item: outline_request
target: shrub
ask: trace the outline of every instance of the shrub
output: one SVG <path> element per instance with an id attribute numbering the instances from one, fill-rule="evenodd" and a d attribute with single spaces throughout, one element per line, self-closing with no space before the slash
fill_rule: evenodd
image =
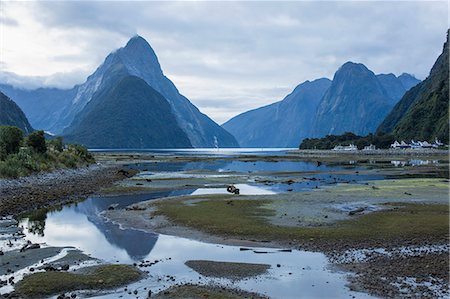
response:
<path id="1" fill-rule="evenodd" d="M 5 159 L 7 155 L 13 154 L 18 152 L 20 148 L 21 143 L 23 139 L 23 132 L 19 128 L 12 126 L 0 126 L 0 159 L 3 160 Z"/>
<path id="2" fill-rule="evenodd" d="M 40 153 L 45 153 L 47 149 L 46 144 L 45 138 L 44 131 L 40 130 L 41 131 L 36 131 L 30 134 L 27 138 L 27 145 L 35 151 L 35 152 Z"/>
<path id="3" fill-rule="evenodd" d="M 87 149 L 87 148 L 81 145 L 75 144 L 70 144 L 68 147 L 68 152 L 75 155 L 85 162 L 91 163 L 95 162 L 95 160 L 92 155 Z"/>
<path id="4" fill-rule="evenodd" d="M 55 139 L 49 140 L 47 142 L 47 148 L 53 150 L 53 151 L 62 152 L 64 148 L 63 139 L 63 138 L 59 136 L 60 137 L 53 138 Z"/>

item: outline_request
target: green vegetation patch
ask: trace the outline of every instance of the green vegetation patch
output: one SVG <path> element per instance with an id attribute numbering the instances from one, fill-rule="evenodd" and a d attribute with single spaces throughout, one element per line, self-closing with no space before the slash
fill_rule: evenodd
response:
<path id="1" fill-rule="evenodd" d="M 233 262 L 224 262 L 201 260 L 190 260 L 185 263 L 186 265 L 202 275 L 208 277 L 227 278 L 233 280 L 239 280 L 250 277 L 261 275 L 267 272 L 271 265 L 265 264 L 239 263 Z"/>
<path id="2" fill-rule="evenodd" d="M 378 180 L 370 181 L 369 180 L 368 185 L 360 184 L 343 184 L 326 188 L 326 190 L 344 195 L 351 196 L 360 194 L 364 194 L 368 197 L 383 197 L 406 198 L 405 195 L 414 196 L 420 196 L 425 200 L 433 198 L 434 200 L 436 196 L 443 198 L 446 202 L 448 200 L 449 186 L 449 182 L 447 179 L 425 178 L 415 178 L 413 179 Z"/>
<path id="3" fill-rule="evenodd" d="M 40 298 L 54 294 L 78 290 L 93 289 L 107 289 L 117 287 L 137 280 L 142 276 L 142 272 L 134 267 L 127 265 L 104 265 L 87 268 L 84 273 L 57 272 L 43 272 L 32 274 L 27 276 L 15 286 L 16 292 L 27 298 Z"/>
<path id="4" fill-rule="evenodd" d="M 61 136 L 51 140 L 46 140 L 43 131 L 36 131 L 24 137 L 22 131 L 16 127 L 6 126 L 0 126 L 0 177 L 15 178 L 29 175 L 36 172 L 45 171 L 49 171 L 61 168 L 74 168 L 95 162 L 93 157 L 86 148 L 80 145 L 71 144 L 64 146 Z"/>
<path id="5" fill-rule="evenodd" d="M 267 206 L 276 202 L 268 200 L 245 199 L 241 195 L 239 200 L 229 200 L 217 198 L 206 200 L 185 204 L 185 199 L 164 200 L 156 203 L 157 209 L 156 214 L 165 216 L 175 223 L 220 236 L 250 239 L 287 241 L 330 240 L 339 241 L 376 239 L 380 241 L 390 239 L 405 239 L 429 237 L 441 238 L 448 235 L 449 222 L 449 204 L 390 203 L 386 203 L 391 209 L 375 212 L 356 217 L 352 219 L 339 221 L 331 225 L 314 227 L 294 227 L 275 225 L 269 222 L 267 216 L 272 216 L 276 213 Z"/>
<path id="6" fill-rule="evenodd" d="M 235 289 L 226 288 L 217 286 L 203 286 L 199 285 L 185 284 L 187 285 L 174 286 L 166 290 L 159 293 L 151 298 L 166 299 L 172 299 L 185 298 L 194 299 L 213 298 L 230 299 L 234 299 L 251 298 L 256 299 L 269 298 L 258 294 Z"/>

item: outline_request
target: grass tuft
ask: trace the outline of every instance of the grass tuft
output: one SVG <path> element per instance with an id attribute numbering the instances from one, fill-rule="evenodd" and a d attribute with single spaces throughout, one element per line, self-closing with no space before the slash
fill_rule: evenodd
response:
<path id="1" fill-rule="evenodd" d="M 103 265 L 101 266 L 91 267 L 88 272 L 84 273 L 56 272 L 43 272 L 32 274 L 27 276 L 15 286 L 16 292 L 26 298 L 41 298 L 45 296 L 77 290 L 92 289 L 107 289 L 112 288 L 138 280 L 143 274 L 137 269 L 128 265 Z"/>

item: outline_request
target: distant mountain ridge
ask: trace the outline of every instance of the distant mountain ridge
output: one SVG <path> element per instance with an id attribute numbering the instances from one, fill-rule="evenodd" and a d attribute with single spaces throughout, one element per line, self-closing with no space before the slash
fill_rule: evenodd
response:
<path id="1" fill-rule="evenodd" d="M 405 94 L 383 121 L 377 129 L 378 133 L 391 133 L 400 139 L 407 140 L 416 139 L 432 141 L 436 138 L 448 143 L 449 139 L 449 30 L 447 33 L 447 39 L 444 45 L 442 53 L 437 59 L 430 72 L 430 74 L 425 80 L 414 87 Z"/>
<path id="2" fill-rule="evenodd" d="M 363 136 L 369 133 L 374 133 L 379 125 L 406 90 L 402 83 L 398 78 L 391 74 L 387 75 L 376 75 L 365 66 L 359 63 L 347 62 L 339 68 L 335 74 L 331 85 L 323 97 L 315 115 L 313 137 L 322 137 L 326 135 L 338 135 L 348 132 Z"/>
<path id="3" fill-rule="evenodd" d="M 15 126 L 19 128 L 26 134 L 30 134 L 33 130 L 25 115 L 18 105 L 12 100 L 4 94 L 5 93 L 0 92 L 0 125 L 4 125 Z"/>
<path id="4" fill-rule="evenodd" d="M 283 100 L 257 109 L 251 110 L 234 117 L 222 125 L 228 131 L 235 136 L 241 146 L 246 147 L 297 147 L 300 140 L 309 136 L 312 129 L 312 121 L 311 114 L 314 114 L 319 103 L 323 95 L 332 83 L 329 79 L 324 78 L 311 81 L 307 81 L 299 85 L 287 96 Z"/>
<path id="5" fill-rule="evenodd" d="M 60 118 L 64 110 L 69 104 L 76 92 L 76 88 L 66 90 L 53 88 L 40 88 L 32 90 L 17 88 L 7 84 L 0 84 L 0 90 L 15 101 L 21 108 L 26 115 L 33 127 L 53 132 L 58 132 L 58 130 L 54 130 L 55 125 Z"/>
<path id="6" fill-rule="evenodd" d="M 345 132 L 353 132 L 360 135 L 364 135 L 375 132 L 378 126 L 384 118 L 405 93 L 409 89 L 420 81 L 413 76 L 405 73 L 397 77 L 393 74 L 382 74 L 376 75 L 362 64 L 347 62 L 337 70 L 332 81 L 328 79 L 320 79 L 303 83 L 297 86 L 291 94 L 281 101 L 259 108 L 248 111 L 234 117 L 222 125 L 226 129 L 235 136 L 242 147 L 297 147 L 304 138 L 322 137 L 328 134 L 341 134 Z"/>

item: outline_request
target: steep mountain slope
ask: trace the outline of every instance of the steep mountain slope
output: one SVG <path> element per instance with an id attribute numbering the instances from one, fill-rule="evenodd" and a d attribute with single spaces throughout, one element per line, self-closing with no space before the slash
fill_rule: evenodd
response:
<path id="1" fill-rule="evenodd" d="M 21 108 L 29 120 L 32 126 L 37 129 L 44 129 L 47 131 L 53 131 L 54 125 L 61 117 L 61 113 L 63 112 L 64 108 L 68 106 L 76 91 L 75 88 L 64 90 L 53 88 L 41 88 L 33 90 L 20 89 L 6 84 L 0 84 L 0 90 L 9 97 L 14 99 L 19 107 Z"/>
<path id="2" fill-rule="evenodd" d="M 332 83 L 329 79 L 322 78 L 311 82 L 307 81 L 297 86 L 292 93 L 285 97 L 282 101 L 243 113 L 231 119 L 222 125 L 227 131 L 233 134 L 241 146 L 246 147 L 297 147 L 303 138 L 309 137 L 312 127 L 313 120 L 311 116 L 315 113 L 318 104 L 323 95 Z"/>
<path id="3" fill-rule="evenodd" d="M 141 79 L 133 76 L 122 77 L 118 76 L 116 81 L 112 81 L 114 87 L 102 91 L 95 94 L 88 104 L 84 107 L 83 112 L 72 125 L 69 134 L 64 137 L 70 141 L 75 141 L 92 148 L 181 148 L 192 147 L 188 137 L 179 126 L 169 104 L 163 96 Z"/>
<path id="4" fill-rule="evenodd" d="M 200 112 L 190 101 L 179 93 L 175 86 L 163 73 L 157 58 L 153 50 L 147 42 L 141 36 L 135 36 L 128 42 L 126 46 L 108 55 L 103 64 L 88 78 L 86 82 L 78 87 L 77 94 L 73 99 L 70 106 L 65 111 L 66 116 L 58 123 L 62 127 L 67 127 L 83 109 L 97 91 L 110 89 L 114 81 L 110 78 L 116 78 L 118 73 L 124 75 L 132 75 L 141 78 L 150 86 L 163 95 L 169 103 L 180 126 L 188 136 L 193 147 L 214 147 L 216 138 L 220 147 L 235 147 L 239 145 L 232 135 L 227 132 L 208 117 Z M 68 128 L 65 133 L 71 132 Z"/>
<path id="5" fill-rule="evenodd" d="M 430 75 L 423 81 L 408 91 L 387 116 L 378 128 L 378 132 L 383 133 L 392 133 L 400 139 L 407 140 L 414 139 L 433 141 L 435 137 L 448 143 L 449 137 L 449 44 L 449 38 L 447 32 L 447 40 L 444 45 L 443 52 L 438 58 L 431 70 Z"/>
<path id="6" fill-rule="evenodd" d="M 347 62 L 337 70 L 334 76 L 332 84 L 323 97 L 318 107 L 315 117 L 314 124 L 313 137 L 322 137 L 329 134 L 339 135 L 346 132 L 352 132 L 358 135 L 366 135 L 375 131 L 378 126 L 394 105 L 394 101 L 388 94 L 374 73 L 362 64 Z"/>
<path id="7" fill-rule="evenodd" d="M 26 135 L 30 133 L 34 130 L 29 123 L 25 115 L 18 105 L 4 94 L 0 91 L 0 125 L 6 125 L 15 126 L 23 130 Z"/>

